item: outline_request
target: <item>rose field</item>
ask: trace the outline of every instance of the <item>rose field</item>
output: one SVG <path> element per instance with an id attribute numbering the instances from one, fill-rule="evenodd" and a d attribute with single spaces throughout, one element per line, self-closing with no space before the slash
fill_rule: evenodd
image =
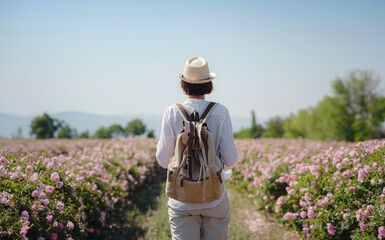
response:
<path id="1" fill-rule="evenodd" d="M 127 225 L 127 218 L 135 209 L 134 199 L 140 191 L 151 187 L 160 171 L 155 159 L 156 143 L 154 139 L 129 138 L 121 140 L 98 140 L 94 139 L 64 140 L 0 140 L 0 239 L 109 239 L 115 230 Z M 305 140 L 269 139 L 235 140 L 240 156 L 239 161 L 233 168 L 233 174 L 227 184 L 236 189 L 242 196 L 262 213 L 299 232 L 304 239 L 385 239 L 385 184 L 383 176 L 385 172 L 385 140 L 373 140 L 355 143 L 343 142 L 317 142 Z M 236 212 L 237 208 L 232 208 L 232 213 Z"/>
<path id="2" fill-rule="evenodd" d="M 240 190 L 245 192 L 250 200 L 254 202 L 262 212 L 275 216 L 285 224 L 295 228 L 304 238 L 313 239 L 385 239 L 385 184 L 383 175 L 385 168 L 385 140 L 376 140 L 354 143 L 344 143 L 340 142 L 324 143 L 301 140 L 294 140 L 264 139 L 251 141 L 237 141 L 237 146 L 240 153 L 240 163 L 233 168 L 234 174 L 231 181 Z"/>
<path id="3" fill-rule="evenodd" d="M 151 181 L 154 173 L 155 140 L 142 140 L 138 138 L 132 138 L 125 140 L 118 141 L 108 140 L 70 140 L 0 141 L 0 239 L 104 239 L 111 228 L 125 224 L 123 216 L 129 214 L 132 196 L 137 189 L 145 187 L 147 183 Z"/>

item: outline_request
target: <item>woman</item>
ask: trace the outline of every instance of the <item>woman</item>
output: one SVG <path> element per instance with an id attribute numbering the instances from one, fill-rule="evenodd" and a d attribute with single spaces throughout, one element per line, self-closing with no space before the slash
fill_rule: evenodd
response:
<path id="1" fill-rule="evenodd" d="M 169 198 L 168 205 L 169 218 L 172 236 L 174 240 L 185 239 L 193 240 L 198 239 L 227 239 L 228 228 L 228 224 L 230 220 L 230 213 L 228 197 L 226 191 L 223 191 L 223 195 L 219 200 L 203 203 L 188 203 Z M 181 79 L 181 86 L 188 99 L 183 103 L 190 114 L 196 109 L 200 116 L 209 102 L 205 100 L 205 95 L 211 93 L 213 87 L 212 80 L 216 77 L 215 73 L 210 73 L 206 60 L 200 57 L 194 57 L 187 60 L 183 73 L 178 74 Z M 233 166 L 238 160 L 238 153 L 235 147 L 230 116 L 227 108 L 222 105 L 218 104 L 211 113 L 207 121 L 207 125 L 213 137 L 217 156 L 229 167 Z M 163 168 L 167 168 L 171 158 L 174 153 L 176 138 L 183 126 L 183 118 L 174 106 L 170 106 L 164 113 L 160 137 L 157 147 L 157 151 L 156 156 L 159 163 Z"/>

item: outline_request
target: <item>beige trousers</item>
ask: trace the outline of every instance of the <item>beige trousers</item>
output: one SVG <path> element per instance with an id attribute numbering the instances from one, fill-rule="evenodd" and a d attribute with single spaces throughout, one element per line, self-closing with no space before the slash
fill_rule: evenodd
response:
<path id="1" fill-rule="evenodd" d="M 229 199 L 226 193 L 222 201 L 216 206 L 212 208 L 180 211 L 169 207 L 168 210 L 170 226 L 173 240 L 197 240 L 201 239 L 208 240 L 227 240 L 228 236 L 228 226 L 230 219 Z"/>

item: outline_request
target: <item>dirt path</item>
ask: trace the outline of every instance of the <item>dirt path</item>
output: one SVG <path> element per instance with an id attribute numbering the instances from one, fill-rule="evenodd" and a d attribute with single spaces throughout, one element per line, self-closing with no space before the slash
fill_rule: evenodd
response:
<path id="1" fill-rule="evenodd" d="M 231 214 L 230 231 L 238 231 L 239 226 L 243 229 L 240 231 L 247 231 L 248 236 L 247 239 L 264 240 L 301 240 L 302 238 L 294 231 L 289 231 L 285 229 L 285 227 L 278 223 L 276 219 L 267 217 L 259 213 L 256 209 L 250 202 L 243 198 L 241 194 L 238 191 L 231 187 L 227 187 L 227 190 L 229 197 L 231 209 Z M 236 237 L 231 239 L 237 239 Z"/>

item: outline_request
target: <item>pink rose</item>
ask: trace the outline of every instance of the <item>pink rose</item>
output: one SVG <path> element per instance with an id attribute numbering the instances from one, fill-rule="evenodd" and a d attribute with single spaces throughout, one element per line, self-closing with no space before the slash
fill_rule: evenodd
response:
<path id="1" fill-rule="evenodd" d="M 25 236 L 30 228 L 28 225 L 23 225 L 25 226 L 22 226 L 20 233 L 20 235 Z"/>
<path id="2" fill-rule="evenodd" d="M 331 223 L 327 223 L 327 230 L 330 235 L 334 236 L 336 232 L 336 231 Z"/>
<path id="3" fill-rule="evenodd" d="M 57 172 L 53 172 L 50 177 L 51 180 L 55 182 L 59 182 L 60 181 L 60 177 L 58 173 Z"/>
<path id="4" fill-rule="evenodd" d="M 317 182 L 313 181 L 311 183 L 311 189 L 315 189 L 316 187 L 316 183 Z"/>
<path id="5" fill-rule="evenodd" d="M 362 231 L 365 231 L 366 229 L 366 225 L 365 227 L 364 223 L 360 222 L 360 227 Z"/>
<path id="6" fill-rule="evenodd" d="M 341 163 L 337 163 L 336 166 L 337 169 L 340 170 L 342 169 L 342 164 Z"/>
<path id="7" fill-rule="evenodd" d="M 46 187 L 45 185 L 45 189 L 48 194 L 54 193 L 53 192 L 55 188 L 52 186 L 47 185 Z"/>
<path id="8" fill-rule="evenodd" d="M 305 193 L 305 194 L 304 198 L 306 202 L 309 202 L 311 199 L 308 193 Z"/>
<path id="9" fill-rule="evenodd" d="M 33 197 L 38 197 L 40 195 L 40 191 L 34 190 L 31 195 Z"/>
<path id="10" fill-rule="evenodd" d="M 62 210 L 64 209 L 64 204 L 62 202 L 58 201 L 56 205 L 56 208 L 61 211 Z"/>
<path id="11" fill-rule="evenodd" d="M 57 238 L 57 234 L 56 233 L 52 233 L 51 236 L 51 240 L 56 240 Z"/>
<path id="12" fill-rule="evenodd" d="M 381 226 L 378 231 L 379 235 L 380 235 L 385 237 L 385 227 L 383 226 Z"/>
<path id="13" fill-rule="evenodd" d="M 74 224 L 70 221 L 68 221 L 66 226 L 67 226 L 68 229 L 73 230 L 74 228 Z"/>
<path id="14" fill-rule="evenodd" d="M 23 217 L 27 220 L 29 220 L 29 215 L 27 211 L 23 211 L 22 214 Z"/>
<path id="15" fill-rule="evenodd" d="M 289 212 L 288 212 L 282 217 L 286 220 L 290 220 L 293 216 L 293 214 Z"/>
<path id="16" fill-rule="evenodd" d="M 289 189 L 288 192 L 289 195 L 291 195 L 295 194 L 295 190 L 293 189 Z"/>
<path id="17" fill-rule="evenodd" d="M 310 229 L 313 231 L 317 228 L 313 225 L 310 225 Z"/>
<path id="18" fill-rule="evenodd" d="M 47 206 L 49 204 L 50 200 L 48 199 L 43 199 L 42 202 L 44 205 L 45 206 Z"/>
<path id="19" fill-rule="evenodd" d="M 364 178 L 365 178 L 367 174 L 366 173 L 363 169 L 360 169 L 358 172 L 358 181 L 360 182 L 364 182 Z"/>
<path id="20" fill-rule="evenodd" d="M 312 206 L 309 206 L 308 209 L 308 218 L 310 219 L 314 219 L 314 210 Z"/>
<path id="21" fill-rule="evenodd" d="M 32 174 L 29 180 L 33 182 L 37 181 L 38 177 L 38 172 L 37 174 L 36 172 Z"/>

